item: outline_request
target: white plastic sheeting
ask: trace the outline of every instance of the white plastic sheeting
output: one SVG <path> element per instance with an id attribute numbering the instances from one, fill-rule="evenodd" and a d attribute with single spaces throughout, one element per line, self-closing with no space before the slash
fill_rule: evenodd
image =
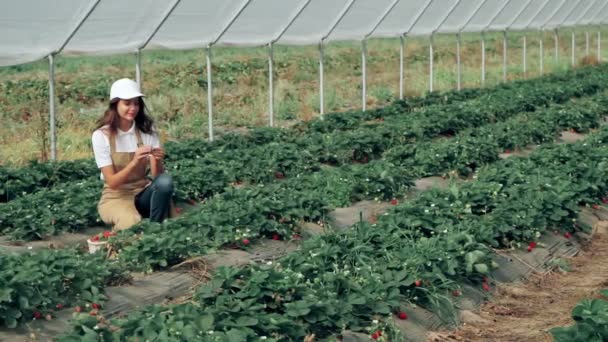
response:
<path id="1" fill-rule="evenodd" d="M 38 60 L 52 54 L 111 54 L 135 52 L 142 48 L 150 49 L 155 48 L 176 49 L 201 48 L 213 45 L 262 46 L 270 43 L 308 45 L 317 44 L 322 40 L 361 40 L 367 37 L 397 37 L 405 35 L 429 35 L 435 32 L 442 33 L 536 29 L 546 30 L 585 25 L 603 25 L 608 19 L 608 0 L 320 0 L 57 0 L 51 1 L 22 0 L 0 2 L 0 65 L 14 65 Z"/>

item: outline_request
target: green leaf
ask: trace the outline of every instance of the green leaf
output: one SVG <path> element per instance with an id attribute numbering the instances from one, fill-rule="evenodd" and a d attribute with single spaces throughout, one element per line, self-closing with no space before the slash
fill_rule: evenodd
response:
<path id="1" fill-rule="evenodd" d="M 480 273 L 481 274 L 485 274 L 485 275 L 489 274 L 489 269 L 487 265 L 485 264 L 475 264 L 474 267 L 476 272 Z"/>
<path id="2" fill-rule="evenodd" d="M 236 325 L 241 327 L 250 326 L 254 326 L 258 324 L 258 320 L 254 318 L 250 317 L 242 316 L 235 321 Z"/>
<path id="3" fill-rule="evenodd" d="M 214 316 L 210 314 L 205 314 L 198 318 L 198 319 L 195 323 L 198 329 L 202 331 L 206 331 L 213 330 L 214 322 Z"/>

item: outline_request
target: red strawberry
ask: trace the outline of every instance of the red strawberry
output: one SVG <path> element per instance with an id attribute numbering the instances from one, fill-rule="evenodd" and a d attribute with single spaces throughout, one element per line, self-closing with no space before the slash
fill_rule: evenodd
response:
<path id="1" fill-rule="evenodd" d="M 244 245 L 247 245 L 251 242 L 247 239 L 243 239 L 242 242 Z"/>
<path id="2" fill-rule="evenodd" d="M 99 237 L 100 236 L 96 235 L 92 237 L 91 240 L 92 241 L 94 242 L 99 241 Z"/>
<path id="3" fill-rule="evenodd" d="M 57 310 L 58 309 L 59 310 L 63 309 L 63 304 L 59 303 L 56 305 Z"/>
<path id="4" fill-rule="evenodd" d="M 602 203 L 604 204 L 608 204 L 608 198 L 606 197 L 605 197 L 601 199 Z"/>
<path id="5" fill-rule="evenodd" d="M 513 152 L 509 149 L 505 149 L 504 152 L 505 154 L 509 154 Z"/>
<path id="6" fill-rule="evenodd" d="M 301 239 L 301 236 L 298 234 L 293 234 L 292 237 L 292 239 L 297 240 Z"/>
<path id="7" fill-rule="evenodd" d="M 391 199 L 390 203 L 392 204 L 390 205 L 396 205 L 398 204 L 398 200 L 396 198 L 392 198 L 394 199 Z"/>
<path id="8" fill-rule="evenodd" d="M 377 331 L 375 332 L 371 335 L 371 337 L 373 340 L 377 340 L 380 336 Z"/>
<path id="9" fill-rule="evenodd" d="M 406 313 L 402 311 L 403 312 L 399 312 L 398 315 L 399 319 L 404 320 L 406 320 L 408 317 Z"/>
<path id="10" fill-rule="evenodd" d="M 416 287 L 420 287 L 422 285 L 422 281 L 420 280 L 416 280 L 414 284 L 415 284 Z"/>
<path id="11" fill-rule="evenodd" d="M 97 303 L 92 303 L 92 305 L 91 305 L 93 309 L 100 309 L 101 307 L 101 305 Z"/>
<path id="12" fill-rule="evenodd" d="M 483 290 L 487 292 L 491 291 L 490 290 L 490 285 L 489 287 L 488 283 L 484 282 L 482 285 Z"/>
<path id="13" fill-rule="evenodd" d="M 284 174 L 281 172 L 275 172 L 274 176 L 275 176 L 276 179 L 281 179 L 285 178 Z"/>
<path id="14" fill-rule="evenodd" d="M 275 233 L 274 235 L 273 233 L 272 240 L 278 241 L 279 239 L 280 241 L 280 235 Z"/>
<path id="15" fill-rule="evenodd" d="M 486 283 L 488 282 L 488 277 L 487 276 L 483 276 L 483 282 L 487 282 Z"/>
<path id="16" fill-rule="evenodd" d="M 183 209 L 179 207 L 176 207 L 175 210 L 177 214 L 181 214 L 183 211 Z"/>
<path id="17" fill-rule="evenodd" d="M 566 232 L 564 235 L 564 237 L 568 239 L 572 237 L 570 236 L 572 236 L 570 232 Z"/>
<path id="18" fill-rule="evenodd" d="M 532 252 L 533 251 L 533 247 L 529 246 L 528 245 L 527 250 L 528 252 Z"/>
<path id="19" fill-rule="evenodd" d="M 76 306 L 74 309 L 74 311 L 79 313 L 80 311 L 81 313 L 82 309 L 80 306 Z"/>
<path id="20" fill-rule="evenodd" d="M 453 292 L 452 290 L 452 295 L 456 297 L 460 296 L 461 294 L 460 290 L 454 290 Z"/>
<path id="21" fill-rule="evenodd" d="M 534 241 L 533 241 L 529 243 L 529 247 L 534 248 L 535 248 L 537 247 L 537 243 Z"/>
<path id="22" fill-rule="evenodd" d="M 601 207 L 597 204 L 593 204 L 592 207 L 592 208 L 596 210 L 600 208 Z"/>
<path id="23" fill-rule="evenodd" d="M 38 319 L 42 317 L 42 314 L 40 312 L 36 311 L 33 313 L 33 317 L 36 319 Z"/>
<path id="24" fill-rule="evenodd" d="M 89 312 L 90 317 L 91 316 L 95 316 L 97 315 L 97 311 L 95 310 L 93 310 Z"/>

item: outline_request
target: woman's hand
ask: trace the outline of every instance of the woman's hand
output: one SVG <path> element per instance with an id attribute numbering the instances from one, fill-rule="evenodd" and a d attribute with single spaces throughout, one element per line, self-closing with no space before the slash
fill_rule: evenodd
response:
<path id="1" fill-rule="evenodd" d="M 157 160 L 163 160 L 165 155 L 165 152 L 163 148 L 159 147 L 157 148 L 153 148 L 151 151 L 151 155 Z"/>
<path id="2" fill-rule="evenodd" d="M 134 160 L 138 162 L 142 160 L 144 160 L 150 156 L 152 152 L 152 147 L 148 145 L 139 146 L 135 153 Z"/>

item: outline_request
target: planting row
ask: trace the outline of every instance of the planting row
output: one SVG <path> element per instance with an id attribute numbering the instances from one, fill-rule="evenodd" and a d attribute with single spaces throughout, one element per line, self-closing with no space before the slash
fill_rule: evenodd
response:
<path id="1" fill-rule="evenodd" d="M 578 303 L 573 309 L 571 315 L 575 322 L 572 326 L 554 328 L 550 330 L 555 342 L 600 341 L 604 341 L 608 339 L 608 302 L 605 298 L 608 298 L 608 288 L 599 292 L 604 298 L 592 299 L 585 299 Z"/>
<path id="2" fill-rule="evenodd" d="M 403 192 L 411 182 L 412 173 L 417 171 L 392 165 L 387 161 L 374 161 L 369 163 L 332 168 L 308 175 L 288 179 L 269 186 L 252 186 L 237 190 L 233 189 L 211 199 L 202 206 L 176 219 L 160 224 L 144 222 L 131 229 L 111 238 L 111 242 L 120 252 L 117 258 L 107 262 L 103 267 L 119 270 L 148 270 L 152 268 L 162 268 L 179 262 L 191 256 L 201 255 L 212 249 L 224 246 L 231 246 L 244 248 L 256 238 L 265 237 L 276 237 L 282 239 L 297 238 L 298 232 L 296 223 L 301 220 L 320 220 L 333 207 L 346 205 L 356 200 L 376 198 L 389 199 Z M 29 278 L 20 275 L 39 272 L 39 268 L 48 268 L 37 253 L 13 257 L 19 260 L 20 269 L 3 268 L 5 283 L 11 287 L 26 286 L 57 288 L 57 282 L 64 282 L 63 275 L 38 284 L 29 283 Z M 581 115 L 584 106 L 598 105 L 596 98 L 564 106 L 561 111 L 553 108 L 537 112 L 539 119 L 549 122 L 558 122 L 549 118 L 558 116 L 587 118 L 589 127 L 598 121 L 599 115 Z M 14 295 L 3 303 L 7 309 L 20 311 L 24 320 L 31 316 L 32 312 L 48 310 L 48 306 L 26 306 Z M 433 218 L 426 215 L 425 208 L 419 208 L 417 217 L 412 211 L 402 218 L 406 224 L 410 220 L 419 227 L 423 223 L 431 225 L 443 222 L 447 219 L 441 216 L 437 221 L 428 221 Z M 472 141 L 469 150 L 486 146 L 492 150 L 497 144 L 489 139 L 495 139 L 488 135 L 485 141 Z M 477 213 L 487 207 L 471 200 L 475 206 L 462 209 Z M 521 135 L 514 135 L 512 140 L 505 143 L 526 145 Z M 521 126 L 511 126 L 514 130 L 523 129 L 529 122 L 514 119 Z M 89 289 L 70 286 L 73 291 L 85 293 Z M 47 298 L 49 303 L 60 301 L 62 296 Z M 461 165 L 469 165 L 469 160 L 467 155 L 461 161 Z M 444 141 L 437 141 L 437 145 L 445 145 Z M 561 129 L 557 124 L 554 134 Z M 506 140 L 509 135 L 497 137 Z M 480 159 L 479 166 L 487 161 Z M 495 155 L 488 161 L 497 160 Z M 468 134 L 474 134 L 476 130 L 471 130 Z M 458 218 L 460 214 L 449 214 Z M 465 138 L 459 134 L 456 139 Z M 481 196 L 479 201 L 487 199 Z M 430 230 L 425 227 L 422 232 Z"/>
<path id="3" fill-rule="evenodd" d="M 425 97 L 410 99 L 408 103 L 400 102 L 377 110 L 335 113 L 291 129 L 262 128 L 256 129 L 245 135 L 235 133 L 229 134 L 211 143 L 198 139 L 178 143 L 168 142 L 167 147 L 167 161 L 182 161 L 186 159 L 197 159 L 210 153 L 225 155 L 228 150 L 236 150 L 246 154 L 246 150 L 272 143 L 292 143 L 322 155 L 326 162 L 345 162 L 353 159 L 365 160 L 370 153 L 378 152 L 370 144 L 378 145 L 377 136 L 402 141 L 432 137 L 438 134 L 452 134 L 457 130 L 479 124 L 470 120 L 481 115 L 483 123 L 492 119 L 493 114 L 510 114 L 543 106 L 551 102 L 562 102 L 573 96 L 581 96 L 606 87 L 603 66 L 592 68 L 583 68 L 560 75 L 547 76 L 537 79 L 504 84 L 494 88 L 465 90 L 461 92 L 433 93 Z M 28 167 L 20 168 L 0 167 L 0 203 L 64 182 L 95 178 L 97 171 L 92 160 L 43 164 L 35 163 Z M 390 125 L 373 125 L 369 125 L 369 120 L 382 120 L 392 118 L 402 122 L 397 128 L 392 121 Z M 351 137 L 338 133 L 329 136 L 325 133 L 354 128 L 366 128 L 353 133 Z M 273 174 L 272 169 L 265 169 L 263 175 L 267 178 Z M 351 147 L 353 138 L 358 138 L 360 145 Z M 431 107 L 403 115 L 421 106 Z M 409 126 L 403 126 L 405 118 Z M 192 195 L 201 195 L 197 190 Z M 443 104 L 438 107 L 431 104 Z"/>
<path id="4" fill-rule="evenodd" d="M 561 103 L 571 97 L 592 93 L 608 86 L 604 76 L 589 76 L 573 83 L 565 91 L 558 85 L 547 84 L 542 88 L 525 88 L 495 93 L 492 105 L 487 105 L 485 111 L 481 110 L 482 104 L 475 100 L 458 104 L 458 108 L 435 106 L 414 113 L 409 117 L 395 118 L 349 131 L 325 134 L 313 133 L 284 142 L 270 142 L 264 145 L 235 149 L 227 153 L 222 149 L 209 152 L 203 157 L 181 160 L 168 164 L 176 180 L 179 199 L 203 199 L 219 193 L 232 183 L 267 183 L 279 179 L 296 176 L 319 170 L 321 162 L 337 165 L 353 162 L 367 163 L 370 159 L 379 157 L 390 147 L 402 145 L 413 140 L 426 140 L 441 133 L 457 131 L 495 121 L 502 121 L 521 110 L 530 110 L 547 104 L 549 98 Z M 61 230 L 77 230 L 98 223 L 95 205 L 101 185 L 98 179 L 94 178 L 65 184 L 62 189 L 50 188 L 0 206 L 0 220 L 5 232 L 17 239 L 39 239 Z M 394 162 L 403 164 L 407 153 L 417 148 L 415 144 L 409 144 Z M 435 159 L 409 158 L 416 163 L 411 167 L 420 169 L 419 162 L 426 163 Z M 577 127 L 579 121 L 571 121 L 571 127 Z"/>
<path id="5" fill-rule="evenodd" d="M 110 340 L 133 340 L 163 338 L 181 341 L 197 339 L 254 341 L 262 336 L 267 340 L 300 340 L 312 335 L 322 339 L 341 332 L 345 329 L 366 332 L 373 338 L 396 334 L 388 324 L 392 315 L 406 320 L 410 303 L 427 307 L 447 318 L 454 310 L 450 296 L 460 296 L 459 283 L 466 279 L 489 291 L 487 276 L 496 264 L 491 261 L 491 250 L 486 246 L 528 242 L 532 246 L 543 232 L 557 230 L 568 232 L 575 230 L 579 204 L 589 204 L 588 199 L 606 195 L 608 176 L 608 128 L 584 141 L 571 145 L 550 146 L 537 149 L 530 158 L 515 158 L 482 168 L 476 181 L 447 189 L 431 191 L 414 200 L 389 211 L 374 225 L 362 222 L 343 232 L 335 232 L 313 238 L 305 243 L 301 249 L 275 262 L 238 268 L 226 267 L 215 270 L 212 280 L 197 289 L 193 302 L 166 306 L 156 305 L 109 322 L 83 315 L 76 323 L 74 331 L 58 341 L 75 341 L 82 338 Z"/>

